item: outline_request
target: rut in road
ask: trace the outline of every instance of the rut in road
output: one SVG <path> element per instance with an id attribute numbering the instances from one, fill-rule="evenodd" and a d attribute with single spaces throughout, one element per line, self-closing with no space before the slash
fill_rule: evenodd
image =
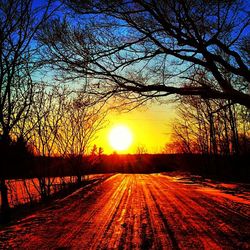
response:
<path id="1" fill-rule="evenodd" d="M 118 174 L 109 178 L 100 184 L 87 190 L 83 188 L 66 199 L 56 202 L 54 206 L 38 212 L 15 225 L 0 231 L 0 248 L 21 249 L 246 249 L 250 247 L 250 227 L 249 200 L 235 197 L 231 195 L 225 195 L 205 189 L 198 185 L 187 185 L 176 182 L 173 178 L 156 174 Z"/>

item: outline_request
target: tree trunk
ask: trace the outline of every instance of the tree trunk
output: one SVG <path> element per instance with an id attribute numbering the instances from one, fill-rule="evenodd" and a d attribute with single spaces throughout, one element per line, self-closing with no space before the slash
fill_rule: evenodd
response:
<path id="1" fill-rule="evenodd" d="M 8 189 L 7 187 L 5 178 L 1 178 L 0 182 L 1 198 L 1 222 L 4 223 L 9 222 L 10 220 L 10 208 L 8 198 Z"/>
<path id="2" fill-rule="evenodd" d="M 233 110 L 232 109 L 230 105 L 229 108 L 230 122 L 232 134 L 232 150 L 233 154 L 237 155 L 239 154 L 239 150 L 238 135 L 236 120 L 235 115 L 235 111 Z"/>
<path id="3" fill-rule="evenodd" d="M 82 178 L 81 174 L 78 174 L 77 177 L 77 185 L 79 185 L 80 186 L 82 182 Z"/>
<path id="4" fill-rule="evenodd" d="M 215 130 L 214 125 L 214 121 L 212 113 L 209 113 L 209 117 L 210 133 L 210 154 L 218 155 L 217 154 L 217 147 Z"/>

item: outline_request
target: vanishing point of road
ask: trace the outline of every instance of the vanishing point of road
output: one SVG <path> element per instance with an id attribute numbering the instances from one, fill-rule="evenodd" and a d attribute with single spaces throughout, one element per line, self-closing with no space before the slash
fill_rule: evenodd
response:
<path id="1" fill-rule="evenodd" d="M 250 201 L 246 198 L 224 193 L 215 189 L 204 187 L 198 184 L 194 184 L 179 182 L 174 178 L 158 174 L 116 174 L 97 184 L 82 188 L 66 198 L 56 201 L 52 206 L 39 211 L 15 224 L 0 231 L 0 249 L 81 249 L 85 250 L 92 249 L 216 249 L 250 249 Z"/>

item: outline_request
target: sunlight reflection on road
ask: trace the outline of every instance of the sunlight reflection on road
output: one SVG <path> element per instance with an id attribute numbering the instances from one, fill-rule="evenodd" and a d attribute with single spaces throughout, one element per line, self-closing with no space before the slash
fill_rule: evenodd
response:
<path id="1" fill-rule="evenodd" d="M 88 190 L 83 189 L 62 202 L 39 212 L 29 219 L 25 219 L 16 226 L 12 226 L 0 232 L 1 247 L 23 249 L 51 249 L 60 248 L 83 249 L 223 249 L 243 249 L 249 247 L 250 232 L 249 219 L 249 201 L 230 194 L 224 194 L 219 190 L 205 188 L 198 184 L 191 185 L 176 181 L 171 177 L 154 174 L 150 175 L 142 174 L 117 174 L 108 179 L 97 186 L 88 188 Z"/>

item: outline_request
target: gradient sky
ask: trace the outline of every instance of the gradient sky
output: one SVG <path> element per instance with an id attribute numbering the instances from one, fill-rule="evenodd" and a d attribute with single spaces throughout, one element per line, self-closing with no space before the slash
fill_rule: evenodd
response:
<path id="1" fill-rule="evenodd" d="M 108 136 L 110 131 L 114 126 L 119 125 L 124 125 L 128 127 L 131 131 L 133 135 L 133 142 L 131 146 L 127 150 L 118 152 L 121 153 L 136 153 L 137 146 L 144 146 L 147 150 L 148 153 L 154 153 L 161 152 L 165 144 L 170 141 L 171 125 L 171 121 L 173 121 L 175 114 L 173 105 L 167 104 L 152 104 L 144 107 L 138 108 L 129 112 L 114 112 L 107 117 L 109 121 L 107 126 L 99 132 L 98 137 L 94 143 L 99 147 L 103 148 L 105 154 L 110 154 L 115 151 L 110 145 L 108 140 Z"/>

